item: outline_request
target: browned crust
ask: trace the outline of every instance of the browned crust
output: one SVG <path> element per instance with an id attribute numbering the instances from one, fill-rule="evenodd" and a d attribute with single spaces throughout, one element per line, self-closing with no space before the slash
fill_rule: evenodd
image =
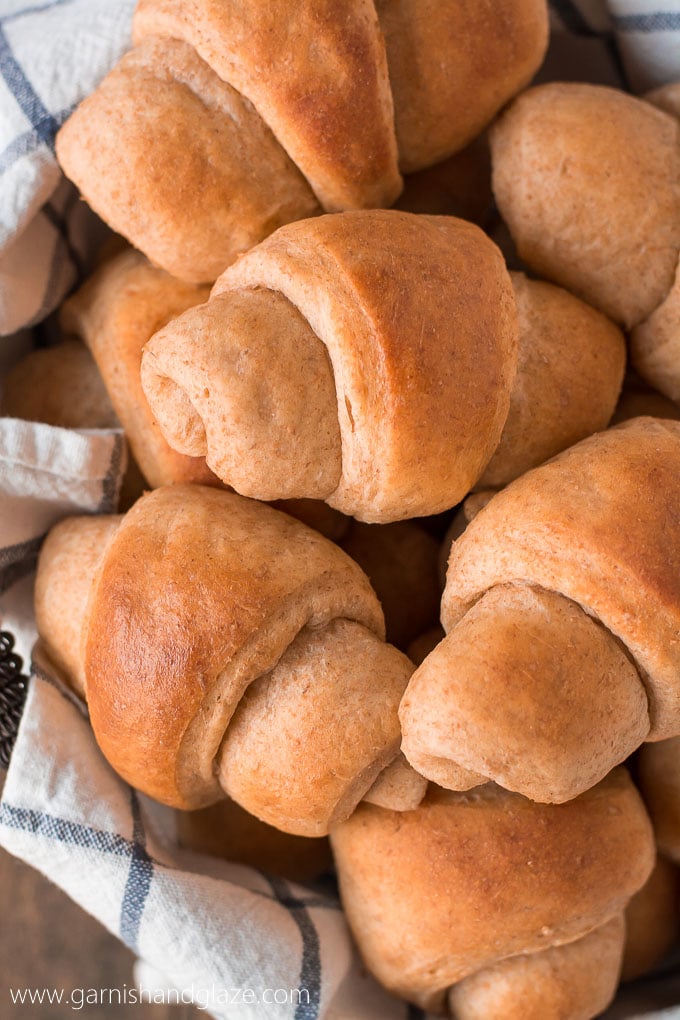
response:
<path id="1" fill-rule="evenodd" d="M 498 441 L 506 417 L 515 369 L 518 334 L 513 290 L 500 252 L 476 226 L 451 217 L 422 217 L 395 211 L 371 211 L 329 216 L 288 225 L 247 254 L 215 283 L 213 297 L 241 287 L 261 287 L 282 292 L 300 311 L 327 347 L 334 373 L 343 450 L 343 478 L 327 501 L 338 509 L 372 523 L 438 512 L 455 504 L 476 482 Z"/>
<path id="2" fill-rule="evenodd" d="M 57 135 L 56 150 L 61 166 L 100 217 L 170 273 L 192 283 L 212 282 L 238 254 L 287 221 L 314 214 L 319 208 L 307 183 L 249 102 L 216 75 L 187 43 L 174 39 L 149 39 L 128 53 L 72 115 Z"/>
<path id="3" fill-rule="evenodd" d="M 655 857 L 650 822 L 626 771 L 618 768 L 596 787 L 565 805 L 541 806 L 488 785 L 473 794 L 454 794 L 432 788 L 417 810 L 398 814 L 363 803 L 349 820 L 335 829 L 331 836 L 345 911 L 368 967 L 389 988 L 426 1007 L 441 1005 L 444 992 L 455 982 L 508 956 L 536 951 L 578 939 L 620 913 L 651 872 Z"/>
<path id="4" fill-rule="evenodd" d="M 332 210 L 390 205 L 401 189 L 393 124 L 393 112 L 385 49 L 372 0 L 316 0 L 312 3 L 283 4 L 226 0 L 140 0 L 135 11 L 133 33 L 136 42 L 153 35 L 170 35 L 189 41 L 219 76 L 249 100 L 309 182 L 325 209 Z"/>
<path id="5" fill-rule="evenodd" d="M 61 329 L 83 339 L 91 351 L 136 460 L 149 484 L 154 487 L 175 482 L 192 482 L 218 486 L 219 481 L 208 468 L 204 458 L 187 457 L 172 450 L 161 433 L 142 390 L 140 375 L 142 348 L 149 338 L 168 321 L 207 298 L 207 289 L 183 283 L 151 265 L 139 252 L 128 250 L 103 264 L 61 308 Z"/>
<path id="6" fill-rule="evenodd" d="M 548 44 L 548 10 L 545 0 L 515 0 L 511 3 L 500 3 L 496 0 L 375 0 L 385 38 L 395 110 L 395 123 L 402 170 L 406 173 L 437 163 L 462 148 L 482 131 L 504 104 L 529 83 L 542 61 Z"/>
<path id="7" fill-rule="evenodd" d="M 629 649 L 643 678 L 649 699 L 652 739 L 677 733 L 680 720 L 680 601 L 680 425 L 672 421 L 640 418 L 590 438 L 512 483 L 482 510 L 453 547 L 442 605 L 442 620 L 448 632 L 485 590 L 497 585 L 520 580 L 564 594 L 600 620 Z"/>
<path id="8" fill-rule="evenodd" d="M 573 602 L 556 593 L 522 584 L 495 585 L 475 603 L 414 674 L 400 708 L 403 751 L 413 766 L 433 781 L 449 789 L 464 790 L 475 784 L 466 779 L 459 785 L 459 766 L 506 787 L 539 802 L 562 803 L 590 788 L 638 748 L 649 732 L 647 698 L 636 670 L 617 640 Z"/>
<path id="9" fill-rule="evenodd" d="M 517 373 L 511 394 L 510 409 L 499 444 L 478 485 L 499 488 L 584 438 L 606 427 L 614 411 L 622 383 L 626 359 L 626 348 L 624 334 L 613 322 L 563 289 L 544 282 L 530 279 L 521 273 L 511 273 L 519 317 L 519 353 Z"/>
<path id="10" fill-rule="evenodd" d="M 214 762 L 226 725 L 248 682 L 270 669 L 304 624 L 317 627 L 338 616 L 355 620 L 381 635 L 383 623 L 378 603 L 362 572 L 344 553 L 321 536 L 277 511 L 234 495 L 199 486 L 174 485 L 146 495 L 128 513 L 110 545 L 93 593 L 85 656 L 85 669 L 92 726 L 103 753 L 126 780 L 163 802 L 182 807 L 196 807 L 220 796 L 213 772 Z"/>
<path id="11" fill-rule="evenodd" d="M 647 103 L 616 89 L 580 83 L 552 83 L 528 90 L 519 97 L 490 131 L 493 166 L 493 188 L 500 210 L 511 231 L 521 259 L 537 273 L 565 287 L 629 328 L 643 320 L 663 301 L 673 282 L 680 240 L 680 125 L 676 119 Z"/>

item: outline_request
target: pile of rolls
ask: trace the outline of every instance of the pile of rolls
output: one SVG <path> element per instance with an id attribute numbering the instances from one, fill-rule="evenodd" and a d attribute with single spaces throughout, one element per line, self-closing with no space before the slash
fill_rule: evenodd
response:
<path id="1" fill-rule="evenodd" d="M 463 1020 L 586 1020 L 606 1010 L 619 985 L 656 965 L 675 940 L 680 912 L 680 142 L 678 85 L 641 98 L 598 85 L 553 83 L 527 88 L 548 45 L 544 0 L 453 2 L 362 0 L 296 3 L 138 0 L 131 50 L 63 126 L 56 146 L 61 165 L 96 212 L 121 235 L 60 311 L 61 342 L 27 356 L 6 378 L 1 413 L 67 428 L 123 427 L 130 452 L 117 515 L 65 519 L 51 531 L 42 548 L 35 591 L 39 660 L 87 704 L 95 738 L 112 767 L 132 786 L 178 811 L 183 845 L 308 882 L 334 865 L 347 919 L 366 965 L 386 988 L 419 1007 Z M 490 234 L 493 200 L 520 256 L 511 269 Z"/>

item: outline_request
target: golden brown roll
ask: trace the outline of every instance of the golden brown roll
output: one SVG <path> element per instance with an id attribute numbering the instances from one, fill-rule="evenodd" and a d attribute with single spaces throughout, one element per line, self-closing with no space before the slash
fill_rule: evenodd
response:
<path id="1" fill-rule="evenodd" d="M 96 739 L 109 762 L 128 782 L 164 803 L 187 809 L 209 805 L 226 793 L 258 818 L 292 833 L 318 836 L 351 812 L 381 773 L 398 757 L 400 738 L 397 707 L 413 667 L 404 655 L 383 641 L 383 614 L 367 579 L 350 557 L 313 530 L 271 508 L 219 490 L 193 485 L 172 485 L 143 496 L 125 517 L 69 518 L 51 531 L 41 553 L 36 586 L 36 620 L 46 654 L 87 702 Z M 392 782 L 394 799 L 412 800 L 414 784 L 423 792 L 424 782 L 401 760 Z"/>
<path id="2" fill-rule="evenodd" d="M 340 7 L 331 0 L 308 0 L 288 6 L 256 0 L 238 3 L 215 0 L 139 0 L 133 21 L 133 48 L 73 114 L 57 136 L 59 162 L 97 213 L 156 263 L 184 280 L 212 282 L 236 257 L 282 224 L 317 212 L 391 205 L 401 190 L 400 168 L 409 173 L 448 158 L 478 135 L 508 99 L 528 83 L 541 62 L 547 45 L 548 19 L 546 0 L 443 2 L 439 0 L 346 0 Z"/>
<path id="3" fill-rule="evenodd" d="M 667 299 L 676 273 L 680 243 L 680 125 L 676 119 L 650 104 L 614 89 L 586 84 L 552 83 L 528 90 L 512 104 L 490 131 L 493 167 L 493 188 L 499 208 L 512 233 L 522 260 L 539 274 L 562 285 L 628 328 L 641 324 Z"/>
<path id="4" fill-rule="evenodd" d="M 584 438 L 606 427 L 614 411 L 622 383 L 626 358 L 625 340 L 621 330 L 603 315 L 563 289 L 544 282 L 530 279 L 521 273 L 511 273 L 519 320 L 519 346 L 517 375 L 511 393 L 509 412 L 499 444 L 477 485 L 483 488 L 499 488 Z"/>
<path id="5" fill-rule="evenodd" d="M 135 495 L 123 505 L 127 510 L 145 489 L 178 482 L 195 482 L 222 487 L 221 483 L 205 464 L 205 459 L 185 456 L 174 451 L 165 440 L 151 412 L 141 387 L 140 371 L 143 346 L 160 327 L 186 309 L 207 299 L 207 288 L 185 284 L 151 265 L 144 256 L 126 246 L 104 262 L 76 293 L 61 308 L 61 322 L 64 332 L 79 336 L 95 355 L 96 365 L 82 344 L 77 345 L 81 362 L 87 358 L 88 386 L 92 386 L 91 404 L 110 408 L 108 390 L 129 443 L 144 470 L 145 479 L 136 471 L 137 484 L 126 486 Z M 340 540 L 349 528 L 349 519 L 321 501 L 300 499 L 278 502 L 278 507 L 334 540 Z M 52 384 L 49 376 L 50 360 L 37 359 L 30 377 L 38 387 L 35 398 L 25 397 L 34 406 L 42 401 L 40 394 L 64 380 L 59 406 L 68 404 L 69 424 L 73 427 L 88 427 L 70 395 L 69 373 L 62 363 Z M 48 406 L 58 398 L 50 390 Z"/>
<path id="6" fill-rule="evenodd" d="M 400 814 L 365 804 L 331 833 L 343 904 L 352 930 L 368 968 L 389 989 L 426 1008 L 442 1012 L 448 999 L 454 1016 L 466 1020 L 498 1020 L 526 1016 L 542 1020 L 581 1020 L 606 1008 L 618 981 L 623 943 L 621 916 L 630 898 L 645 883 L 653 867 L 655 853 L 651 827 L 641 801 L 626 771 L 619 768 L 588 792 L 565 805 L 539 805 L 489 784 L 467 795 L 431 788 L 418 809 Z"/>
<path id="7" fill-rule="evenodd" d="M 680 424 L 642 417 L 590 438 L 514 482 L 488 502 L 453 545 L 442 603 L 442 622 L 448 635 L 415 672 L 400 708 L 405 756 L 422 775 L 450 789 L 468 789 L 487 778 L 540 802 L 563 802 L 588 789 L 646 740 L 658 740 L 680 732 L 680 582 Z"/>
<path id="8" fill-rule="evenodd" d="M 88 346 L 130 445 L 133 455 L 149 485 L 153 487 L 181 481 L 220 485 L 219 481 L 208 468 L 204 458 L 192 458 L 176 453 L 164 439 L 149 407 L 141 387 L 140 370 L 143 345 L 156 330 L 187 309 L 206 300 L 208 289 L 183 283 L 151 265 L 139 252 L 129 249 L 106 261 L 61 308 L 60 319 L 63 333 L 78 336 Z"/>
<path id="9" fill-rule="evenodd" d="M 455 218 L 418 216 L 393 210 L 350 212 L 287 225 L 245 255 L 218 280 L 208 303 L 190 310 L 158 332 L 146 346 L 142 363 L 142 383 L 151 407 L 170 445 L 187 456 L 203 456 L 217 476 L 243 494 L 260 499 L 315 497 L 366 522 L 377 523 L 435 513 L 454 505 L 479 477 L 497 444 L 507 413 L 516 360 L 517 326 L 513 289 L 499 252 L 478 227 Z"/>
<path id="10" fill-rule="evenodd" d="M 178 833 L 180 844 L 190 850 L 242 864 L 300 883 L 311 881 L 329 869 L 333 863 L 328 838 L 311 838 L 285 833 L 260 821 L 228 797 L 213 805 L 194 811 L 177 812 Z"/>
<path id="11" fill-rule="evenodd" d="M 675 942 L 680 931 L 680 875 L 677 866 L 659 854 L 653 871 L 645 884 L 635 895 L 627 906 L 625 914 L 626 936 L 621 977 L 622 981 L 629 981 L 641 976 L 653 969 L 669 951 Z"/>
<path id="12" fill-rule="evenodd" d="M 250 252 L 217 281 L 209 301 L 170 323 L 147 344 L 142 365 L 143 387 L 168 443 L 185 454 L 204 455 L 217 476 L 243 494 L 264 500 L 305 496 L 319 499 L 366 522 L 379 523 L 436 513 L 457 503 L 473 485 L 497 487 L 609 423 L 619 392 L 626 357 L 623 334 L 612 322 L 561 289 L 515 274 L 511 285 L 497 249 L 475 226 L 455 218 L 422 216 L 395 211 L 363 211 L 289 224 Z M 519 327 L 519 364 L 513 376 Z"/>

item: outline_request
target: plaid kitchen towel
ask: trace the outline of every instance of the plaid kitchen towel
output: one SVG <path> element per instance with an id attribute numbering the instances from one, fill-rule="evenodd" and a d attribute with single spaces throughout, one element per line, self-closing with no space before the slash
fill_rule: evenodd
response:
<path id="1" fill-rule="evenodd" d="M 65 182 L 54 157 L 54 141 L 57 130 L 72 111 L 128 48 L 133 0 L 0 0 L 0 336 L 41 320 L 56 307 L 77 278 L 101 238 L 101 227 L 71 186 Z"/>
<path id="2" fill-rule="evenodd" d="M 264 876 L 254 870 L 190 854 L 177 848 L 173 814 L 136 795 L 112 772 L 98 750 L 82 709 L 36 664 L 0 805 L 0 844 L 44 873 L 141 956 L 143 983 L 178 990 L 215 1016 L 239 1020 L 406 1020 L 423 1014 L 386 996 L 361 969 L 335 898 Z M 0 0 L 0 336 L 42 320 L 59 302 L 88 262 L 102 228 L 59 173 L 54 157 L 54 134 L 75 104 L 94 87 L 128 45 L 132 0 Z M 78 432 L 0 419 L 0 623 L 17 634 L 17 647 L 28 663 L 34 635 L 31 607 L 32 574 L 41 538 L 50 525 L 67 514 L 107 512 L 113 509 L 126 454 L 118 431 Z M 552 0 L 553 40 L 544 78 L 577 78 L 625 85 L 637 91 L 680 77 L 680 0 Z M 626 1003 L 619 1002 L 611 1016 L 680 1016 L 680 1010 L 649 1013 L 680 1000 L 677 978 L 670 974 Z M 288 992 L 285 1002 L 264 1001 L 276 992 Z M 243 989 L 251 990 L 255 1001 L 243 1002 Z"/>

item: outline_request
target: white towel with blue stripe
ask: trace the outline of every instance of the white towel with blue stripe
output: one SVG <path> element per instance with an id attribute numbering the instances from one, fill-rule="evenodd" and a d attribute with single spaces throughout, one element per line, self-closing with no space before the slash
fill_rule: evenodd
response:
<path id="1" fill-rule="evenodd" d="M 82 709 L 36 666 L 33 673 L 0 807 L 0 844 L 48 876 L 138 954 L 143 963 L 138 975 L 153 995 L 159 988 L 195 1002 L 211 1016 L 233 1020 L 412 1020 L 423 1013 L 389 997 L 362 971 L 335 896 L 266 877 L 253 869 L 189 854 L 176 846 L 174 814 L 136 794 L 112 772 L 98 750 Z M 87 267 L 103 229 L 61 175 L 54 158 L 54 133 L 80 99 L 91 91 L 128 45 L 132 0 L 0 0 L 0 368 L 26 341 L 8 335 L 44 320 Z M 18 651 L 29 661 L 34 634 L 31 606 L 33 573 L 40 542 L 49 526 L 67 514 L 109 512 L 114 506 L 125 459 L 123 437 L 115 430 L 74 432 L 0 418 L 0 624 L 16 634 Z M 551 0 L 554 32 L 550 58 L 541 78 L 574 78 L 628 86 L 637 93 L 680 76 L 680 0 Z M 680 1002 L 680 977 L 669 973 L 636 990 L 634 1001 L 617 1003 L 613 1016 L 680 1017 L 680 1007 L 653 1012 Z"/>

